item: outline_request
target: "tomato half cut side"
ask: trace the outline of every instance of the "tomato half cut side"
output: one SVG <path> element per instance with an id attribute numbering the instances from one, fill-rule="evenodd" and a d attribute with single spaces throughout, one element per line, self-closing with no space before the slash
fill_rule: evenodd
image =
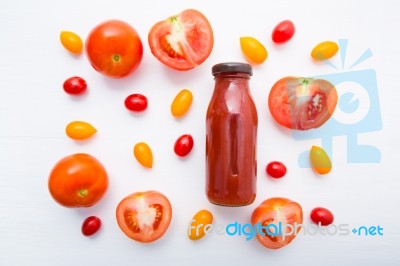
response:
<path id="1" fill-rule="evenodd" d="M 155 241 L 163 236 L 169 226 L 172 215 L 172 209 L 169 201 L 162 193 L 155 191 L 148 191 L 146 192 L 139 192 L 131 194 L 122 200 L 117 207 L 116 214 L 117 222 L 121 230 L 130 238 L 138 242 L 147 243 Z"/>
<path id="2" fill-rule="evenodd" d="M 253 211 L 251 219 L 252 224 L 256 226 L 260 225 L 264 227 L 264 232 L 257 232 L 257 239 L 264 247 L 272 249 L 279 249 L 291 243 L 301 229 L 301 226 L 298 226 L 296 231 L 296 225 L 301 225 L 303 220 L 303 214 L 301 206 L 295 202 L 285 198 L 271 198 L 264 201 Z M 278 232 L 278 228 L 282 228 L 282 232 Z"/>
<path id="3" fill-rule="evenodd" d="M 214 41 L 213 32 L 210 24 L 207 18 L 199 11 L 192 9 L 188 9 L 163 21 L 157 23 L 149 30 L 148 41 L 152 54 L 161 62 L 165 65 L 171 68 L 182 71 L 191 69 L 203 63 L 209 56 L 212 50 Z"/>
<path id="4" fill-rule="evenodd" d="M 285 77 L 275 83 L 270 92 L 268 100 L 268 104 L 271 114 L 275 121 L 281 125 L 290 129 L 303 130 L 307 130 L 320 127 L 331 117 L 336 107 L 338 99 L 337 91 L 333 84 L 323 79 L 318 79 L 298 77 Z"/>

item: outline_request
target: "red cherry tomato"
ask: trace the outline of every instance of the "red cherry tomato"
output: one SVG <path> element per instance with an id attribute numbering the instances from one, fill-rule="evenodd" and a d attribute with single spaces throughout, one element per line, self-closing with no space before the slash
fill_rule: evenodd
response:
<path id="1" fill-rule="evenodd" d="M 276 25 L 272 33 L 272 39 L 274 42 L 279 44 L 284 43 L 291 39 L 293 36 L 295 32 L 295 28 L 293 22 L 289 20 L 285 20 Z"/>
<path id="2" fill-rule="evenodd" d="M 128 110 L 136 112 L 140 112 L 145 110 L 147 108 L 148 104 L 148 102 L 147 97 L 141 94 L 131 94 L 133 95 L 129 95 L 125 100 L 125 106 Z"/>
<path id="3" fill-rule="evenodd" d="M 150 30 L 148 38 L 150 49 L 153 55 L 161 62 L 170 68 L 182 71 L 191 69 L 203 63 L 208 57 L 212 50 L 214 42 L 213 32 L 210 24 L 207 18 L 197 10 L 190 9 L 183 11 L 177 15 L 168 18 L 155 24 Z"/>
<path id="4" fill-rule="evenodd" d="M 321 224 L 322 226 L 326 226 L 332 224 L 334 220 L 334 216 L 333 215 L 328 209 L 321 207 L 317 207 L 312 210 L 310 214 L 310 217 L 313 222 L 317 224 Z"/>
<path id="5" fill-rule="evenodd" d="M 133 72 L 137 69 L 141 62 L 143 54 L 143 47 L 140 37 L 134 28 L 122 21 L 116 20 L 109 20 L 98 25 L 89 33 L 85 44 L 86 54 L 93 68 L 99 72 L 109 77 L 116 78 L 122 78 Z"/>
<path id="6" fill-rule="evenodd" d="M 174 146 L 174 150 L 177 155 L 181 157 L 183 157 L 190 153 L 194 145 L 194 142 L 192 136 L 188 134 L 187 134 L 180 136 L 176 141 Z"/>
<path id="7" fill-rule="evenodd" d="M 68 78 L 64 83 L 63 86 L 64 91 L 69 94 L 73 95 L 77 95 L 81 94 L 85 92 L 87 88 L 87 84 L 85 80 L 83 78 L 76 76 Z"/>
<path id="8" fill-rule="evenodd" d="M 94 216 L 91 216 L 87 218 L 83 222 L 81 230 L 83 235 L 88 236 L 90 236 L 94 234 L 100 229 L 101 225 L 101 221 L 98 217 Z"/>
<path id="9" fill-rule="evenodd" d="M 268 175 L 274 178 L 280 178 L 284 176 L 287 172 L 286 166 L 282 163 L 278 161 L 273 161 L 269 163 L 266 168 L 266 171 Z"/>

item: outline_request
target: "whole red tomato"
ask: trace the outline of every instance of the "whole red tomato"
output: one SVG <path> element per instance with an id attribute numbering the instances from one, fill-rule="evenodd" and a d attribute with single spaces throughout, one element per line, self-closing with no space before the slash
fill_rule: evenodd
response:
<path id="1" fill-rule="evenodd" d="M 57 202 L 65 207 L 89 207 L 97 203 L 104 195 L 108 187 L 108 177 L 105 169 L 101 163 L 97 159 L 90 155 L 81 153 L 82 154 L 75 154 L 65 157 L 55 164 L 49 176 L 48 184 L 49 190 L 52 196 Z"/>
<path id="2" fill-rule="evenodd" d="M 135 70 L 141 62 L 143 54 L 143 48 L 141 40 L 135 29 L 125 22 L 117 20 L 111 20 L 102 23 L 94 28 L 87 37 L 85 47 L 87 56 L 94 69 L 107 76 L 115 78 L 121 78 L 129 74 Z"/>

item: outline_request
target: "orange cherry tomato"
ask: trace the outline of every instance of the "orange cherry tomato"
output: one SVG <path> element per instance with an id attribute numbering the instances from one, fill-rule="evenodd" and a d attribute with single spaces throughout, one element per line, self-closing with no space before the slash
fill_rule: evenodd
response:
<path id="1" fill-rule="evenodd" d="M 171 112 L 173 116 L 177 117 L 181 117 L 186 114 L 190 107 L 193 99 L 193 95 L 192 94 L 189 90 L 185 89 L 182 89 L 176 96 L 173 101 L 171 105 Z"/>
<path id="2" fill-rule="evenodd" d="M 148 168 L 152 168 L 153 162 L 153 157 L 152 152 L 150 148 L 146 143 L 142 142 L 138 143 L 134 146 L 134 155 L 138 162 L 142 165 Z"/>
<path id="3" fill-rule="evenodd" d="M 61 31 L 60 36 L 60 40 L 65 49 L 72 53 L 73 54 L 77 55 L 81 54 L 81 53 L 83 49 L 83 43 L 81 38 L 80 37 L 80 36 L 75 33 L 68 31 Z"/>
<path id="4" fill-rule="evenodd" d="M 209 230 L 211 225 L 213 221 L 213 216 L 211 212 L 207 210 L 199 210 L 193 217 L 189 225 L 188 231 L 188 235 L 189 239 L 194 240 L 198 240 L 205 236 L 205 235 L 208 229 Z"/>
<path id="5" fill-rule="evenodd" d="M 339 48 L 337 44 L 335 42 L 331 41 L 326 41 L 320 43 L 314 47 L 311 53 L 312 58 L 313 58 L 316 60 L 326 60 L 334 56 L 337 52 Z"/>
<path id="6" fill-rule="evenodd" d="M 260 64 L 264 62 L 267 58 L 268 54 L 267 50 L 262 43 L 261 43 L 256 39 L 252 37 L 241 37 L 240 39 L 240 43 L 241 49 L 245 57 L 250 63 L 255 64 Z"/>
<path id="7" fill-rule="evenodd" d="M 58 162 L 56 164 L 51 171 L 48 182 L 48 185 L 51 196 L 60 204 L 65 207 L 89 207 L 95 205 L 104 195 L 108 187 L 108 176 L 104 167 L 97 159 L 90 155 L 82 153 L 78 154 L 75 154 L 65 157 Z"/>
<path id="8" fill-rule="evenodd" d="M 332 164 L 330 159 L 329 157 L 323 148 L 316 146 L 312 146 L 310 153 L 310 161 L 313 168 L 317 173 L 322 174 L 326 174 L 330 172 L 332 168 Z"/>
<path id="9" fill-rule="evenodd" d="M 97 131 L 92 125 L 86 122 L 80 121 L 74 121 L 70 123 L 69 123 L 66 128 L 66 133 L 69 138 L 76 140 L 83 140 L 89 138 L 94 135 Z"/>
<path id="10" fill-rule="evenodd" d="M 124 198 L 118 205 L 116 211 L 116 216 L 118 225 L 125 235 L 138 242 L 147 243 L 155 241 L 163 236 L 168 229 L 172 216 L 172 209 L 168 198 L 161 193 L 156 191 L 147 191 L 145 192 L 140 192 L 134 193 Z"/>

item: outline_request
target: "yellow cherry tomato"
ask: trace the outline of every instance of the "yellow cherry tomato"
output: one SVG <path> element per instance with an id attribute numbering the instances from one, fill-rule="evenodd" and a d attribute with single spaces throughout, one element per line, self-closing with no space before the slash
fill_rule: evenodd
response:
<path id="1" fill-rule="evenodd" d="M 196 213 L 192 219 L 189 224 L 188 231 L 188 235 L 189 239 L 194 240 L 198 240 L 205 236 L 206 232 L 211 228 L 213 220 L 213 216 L 212 213 L 207 210 L 201 210 Z"/>
<path id="2" fill-rule="evenodd" d="M 77 55 L 81 53 L 83 48 L 83 44 L 82 40 L 79 35 L 69 31 L 61 31 L 60 36 L 60 40 L 65 49 L 72 53 Z"/>
<path id="3" fill-rule="evenodd" d="M 83 140 L 89 138 L 94 135 L 97 131 L 92 125 L 86 122 L 80 121 L 74 121 L 70 123 L 69 123 L 66 128 L 66 133 L 69 138 L 76 140 Z"/>
<path id="4" fill-rule="evenodd" d="M 316 146 L 312 146 L 310 153 L 310 161 L 313 168 L 317 173 L 322 174 L 326 174 L 330 172 L 332 168 L 332 164 L 330 159 L 325 150 L 320 147 Z"/>
<path id="5" fill-rule="evenodd" d="M 190 107 L 193 99 L 193 95 L 192 94 L 189 90 L 185 89 L 182 89 L 176 96 L 173 101 L 171 105 L 171 111 L 172 115 L 176 117 L 180 117 L 186 114 L 186 113 Z"/>
<path id="6" fill-rule="evenodd" d="M 152 168 L 153 160 L 153 156 L 152 152 L 150 148 L 146 143 L 142 142 L 138 143 L 134 146 L 134 155 L 138 162 L 142 165 L 148 168 Z"/>
<path id="7" fill-rule="evenodd" d="M 249 62 L 253 64 L 260 64 L 264 62 L 267 58 L 268 54 L 267 50 L 262 43 L 261 43 L 256 39 L 252 37 L 241 37 L 240 39 L 240 43 L 241 49 L 244 55 Z"/>
<path id="8" fill-rule="evenodd" d="M 313 58 L 316 60 L 326 60 L 332 57 L 337 53 L 339 48 L 337 44 L 335 42 L 331 41 L 326 41 L 320 43 L 314 47 L 311 53 L 312 58 Z"/>

